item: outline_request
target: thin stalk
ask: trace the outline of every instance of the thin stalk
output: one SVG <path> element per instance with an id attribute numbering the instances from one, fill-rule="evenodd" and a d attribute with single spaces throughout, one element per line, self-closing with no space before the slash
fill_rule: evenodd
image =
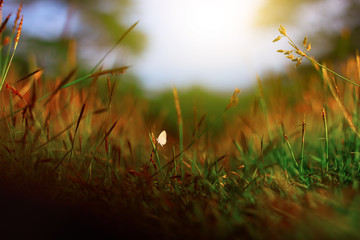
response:
<path id="1" fill-rule="evenodd" d="M 322 114 L 324 126 L 325 134 L 325 159 L 326 169 L 328 172 L 328 168 L 329 152 L 329 144 L 328 133 L 327 116 L 325 108 L 323 106 L 322 110 Z M 324 163 L 323 164 L 324 166 Z"/>
<path id="2" fill-rule="evenodd" d="M 297 162 L 293 151 L 290 143 L 288 138 L 286 134 L 284 134 L 284 137 L 286 141 L 288 147 L 293 161 L 297 169 L 299 169 L 299 167 Z M 285 166 L 286 168 L 288 167 L 286 166 Z"/>
<path id="3" fill-rule="evenodd" d="M 175 171 L 174 175 L 177 175 L 178 173 L 177 165 L 175 163 L 174 170 Z M 174 159 L 176 154 L 175 147 L 173 147 L 173 159 Z"/>
<path id="4" fill-rule="evenodd" d="M 344 77 L 341 75 L 337 73 L 323 65 L 318 62 L 312 58 L 305 54 L 304 56 L 308 59 L 315 64 L 316 64 L 322 68 L 328 71 L 329 72 L 333 73 L 333 74 L 342 79 L 358 87 L 360 87 L 360 85 L 355 83 L 355 82 L 352 81 L 345 77 Z"/>
<path id="5" fill-rule="evenodd" d="M 176 111 L 177 113 L 178 126 L 179 132 L 179 149 L 180 153 L 179 160 L 181 164 L 181 174 L 183 178 L 185 173 L 184 166 L 182 161 L 183 145 L 183 123 L 181 111 L 179 98 L 178 95 L 177 90 L 174 86 L 173 91 L 174 99 Z M 176 162 L 175 164 L 177 164 Z"/>
<path id="6" fill-rule="evenodd" d="M 161 166 L 160 160 L 157 150 L 157 148 L 150 133 L 149 134 L 150 140 L 153 150 L 155 154 L 156 158 L 160 173 L 163 179 L 164 180 L 165 180 L 165 176 L 163 170 L 163 168 Z"/>
<path id="7" fill-rule="evenodd" d="M 0 91 L 2 88 L 9 70 L 13 59 L 16 51 L 19 40 L 21 33 L 23 22 L 23 16 L 22 16 L 19 24 L 17 28 L 17 31 L 16 36 L 14 40 L 14 45 L 11 57 L 10 58 L 10 59 L 5 66 L 6 66 L 5 69 L 4 68 L 1 76 L 2 78 L 0 85 Z M 17 26 L 14 26 L 14 30 L 15 28 Z M 14 36 L 14 32 L 12 35 Z M 10 54 L 6 55 L 9 56 Z M 20 15 L 20 12 L 19 13 Z"/>
<path id="8" fill-rule="evenodd" d="M 257 78 L 260 94 L 260 104 L 263 111 L 266 122 L 267 129 L 269 138 L 270 143 L 272 140 L 272 136 L 270 128 L 269 120 L 267 110 L 266 104 L 265 103 L 263 89 L 259 76 L 257 76 Z"/>
<path id="9" fill-rule="evenodd" d="M 96 70 L 100 65 L 106 58 L 115 48 L 116 46 L 120 44 L 120 43 L 136 26 L 139 22 L 137 21 L 128 29 L 125 32 L 118 40 L 113 46 L 113 47 L 109 49 L 109 51 L 105 53 L 105 54 L 99 61 L 90 71 L 89 73 L 69 83 L 68 83 L 61 87 L 61 89 L 63 89 L 78 83 L 86 80 L 92 77 Z M 37 100 L 40 101 L 52 94 L 53 93 L 48 93 L 50 94 L 46 94 L 42 97 Z M 127 69 L 129 67 L 124 67 L 124 69 Z M 0 89 L 1 91 L 1 87 Z"/>
<path id="10" fill-rule="evenodd" d="M 183 158 L 183 125 L 182 121 L 180 122 L 179 123 L 179 150 L 181 154 L 180 155 L 179 160 L 181 164 L 181 173 L 184 178 L 185 171 L 184 168 L 183 160 L 182 156 Z"/>
<path id="11" fill-rule="evenodd" d="M 193 174 L 195 172 L 197 171 L 193 171 L 196 169 L 196 163 L 195 163 L 197 159 L 197 151 L 195 150 L 193 150 L 193 159 L 189 161 L 191 161 L 191 173 Z"/>
<path id="12" fill-rule="evenodd" d="M 311 49 L 311 45 L 308 45 L 307 49 L 304 42 L 304 51 L 301 51 L 293 41 L 287 34 L 286 32 L 286 28 L 280 25 L 279 31 L 281 35 L 285 36 L 289 41 L 288 43 L 294 48 L 296 53 L 300 56 L 300 60 L 299 60 L 298 64 L 300 64 L 303 57 L 305 57 L 313 63 L 319 66 L 323 69 L 327 70 L 327 71 L 332 73 L 338 77 L 354 85 L 355 86 L 360 87 L 360 85 L 341 75 L 332 70 L 321 64 L 311 57 L 305 53 Z M 273 41 L 274 42 L 278 41 L 281 37 L 279 36 L 278 38 Z M 281 50 L 279 51 L 282 52 L 287 52 L 285 51 Z"/>
<path id="13" fill-rule="evenodd" d="M 236 140 L 233 140 L 233 143 L 237 149 L 241 154 L 241 155 L 245 161 L 245 155 L 239 144 Z"/>
<path id="14" fill-rule="evenodd" d="M 353 113 L 354 119 L 357 119 L 355 123 L 356 123 L 356 127 L 359 127 L 359 113 L 358 115 L 359 98 L 357 97 L 359 92 L 359 89 L 353 88 L 353 95 L 355 111 Z M 356 55 L 357 69 L 359 80 L 360 78 L 360 60 L 359 53 L 357 50 Z M 359 155 L 357 154 L 355 154 L 354 159 L 357 169 L 358 172 L 359 170 Z M 359 152 L 359 142 L 358 138 L 355 137 L 354 142 L 355 140 L 355 152 Z"/>
<path id="15" fill-rule="evenodd" d="M 1 55 L 2 59 L 1 60 L 5 61 L 0 63 L 2 63 L 1 76 L 1 81 L 0 90 L 1 90 L 6 78 L 5 72 L 9 65 L 9 60 L 11 55 L 11 51 L 13 48 L 13 41 L 15 36 L 14 32 L 10 37 L 10 43 L 5 55 L 5 56 L 4 60 L 2 54 Z"/>
<path id="16" fill-rule="evenodd" d="M 342 111 L 343 115 L 348 123 L 350 127 L 350 129 L 358 136 L 356 137 L 360 137 L 360 133 L 357 130 L 357 129 L 352 120 L 352 117 L 349 112 L 345 106 L 343 102 L 337 93 L 329 77 L 325 71 L 323 70 L 321 75 L 324 80 L 325 81 L 327 82 L 330 90 L 332 94 L 338 105 Z"/>
<path id="17" fill-rule="evenodd" d="M 9 62 L 7 64 L 5 69 L 3 70 L 5 70 L 2 76 L 2 80 L 0 86 L 0 91 L 2 88 L 4 83 L 9 70 L 13 59 L 15 54 L 16 49 L 14 49 L 10 58 Z"/>
<path id="18" fill-rule="evenodd" d="M 302 125 L 302 133 L 301 150 L 301 157 L 300 168 L 300 172 L 303 172 L 304 164 L 304 153 L 305 139 L 306 125 L 305 114 L 304 117 Z"/>

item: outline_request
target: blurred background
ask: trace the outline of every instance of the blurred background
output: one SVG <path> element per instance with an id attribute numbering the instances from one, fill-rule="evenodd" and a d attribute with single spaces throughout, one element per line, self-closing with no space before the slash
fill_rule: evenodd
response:
<path id="1" fill-rule="evenodd" d="M 300 43 L 306 34 L 312 43 L 312 54 L 319 59 L 338 59 L 355 54 L 355 49 L 359 49 L 360 41 L 360 0 L 306 0 L 300 1 L 278 0 L 257 0 L 249 1 L 227 0 L 111 0 L 23 0 L 23 11 L 24 19 L 23 30 L 17 54 L 17 65 L 24 68 L 20 70 L 25 74 L 29 72 L 29 61 L 43 68 L 47 74 L 55 76 L 72 65 L 87 71 L 98 62 L 105 53 L 134 22 L 140 21 L 135 30 L 131 32 L 120 46 L 105 60 L 104 67 L 109 68 L 124 65 L 132 65 L 131 69 L 124 77 L 128 83 L 135 88 L 147 91 L 159 91 L 173 87 L 186 88 L 193 86 L 224 92 L 231 91 L 236 87 L 247 89 L 256 84 L 256 74 L 265 79 L 275 73 L 280 73 L 288 68 L 293 68 L 294 64 L 275 51 L 279 49 L 290 49 L 286 41 L 271 43 L 278 35 L 277 29 L 280 23 L 287 28 L 290 36 Z M 11 0 L 4 3 L 3 17 L 12 12 L 14 16 L 21 1 Z M 69 48 L 76 54 L 70 62 L 67 55 Z"/>

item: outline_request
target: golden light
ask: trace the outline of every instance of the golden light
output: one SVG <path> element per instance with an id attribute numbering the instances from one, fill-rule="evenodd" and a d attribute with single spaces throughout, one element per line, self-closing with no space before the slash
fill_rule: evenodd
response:
<path id="1" fill-rule="evenodd" d="M 147 0 L 138 2 L 138 9 L 133 17 L 140 21 L 139 27 L 148 37 L 148 47 L 135 66 L 149 88 L 161 86 L 168 87 L 174 84 L 178 86 L 185 86 L 195 83 L 217 88 L 229 83 L 226 88 L 233 88 L 234 82 L 252 76 L 255 80 L 255 72 L 250 72 L 248 67 L 252 59 L 250 48 L 261 49 L 261 47 L 255 45 L 254 39 L 261 39 L 254 29 L 253 23 L 258 8 L 262 2 L 261 0 L 244 1 L 238 0 Z M 150 79 L 151 84 L 147 84 L 146 79 Z M 271 35 L 269 42 L 273 39 Z"/>

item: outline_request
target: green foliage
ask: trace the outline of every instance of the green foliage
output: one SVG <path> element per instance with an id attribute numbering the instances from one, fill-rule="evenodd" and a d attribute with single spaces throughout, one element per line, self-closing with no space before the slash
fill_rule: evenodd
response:
<path id="1" fill-rule="evenodd" d="M 179 92 L 179 97 L 181 104 L 181 108 L 185 127 L 194 130 L 195 126 L 194 121 L 199 121 L 204 115 L 206 124 L 215 119 L 224 109 L 229 100 L 229 95 L 225 93 L 216 93 L 201 87 L 194 87 L 187 89 L 185 89 Z M 176 110 L 174 107 L 174 100 L 171 92 L 165 90 L 164 92 L 156 93 L 156 96 L 150 98 L 150 114 L 155 118 L 163 114 L 164 122 L 165 126 L 170 129 L 177 129 L 177 117 Z M 240 96 L 240 100 L 245 100 L 234 110 L 230 111 L 226 119 L 230 121 L 235 116 L 236 112 L 248 110 L 250 105 L 246 105 L 245 97 Z M 214 134 L 221 133 L 223 126 L 222 120 L 213 125 L 211 131 Z"/>

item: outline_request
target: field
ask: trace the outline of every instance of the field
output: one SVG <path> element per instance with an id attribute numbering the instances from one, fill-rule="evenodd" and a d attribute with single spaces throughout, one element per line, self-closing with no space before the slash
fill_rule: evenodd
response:
<path id="1" fill-rule="evenodd" d="M 28 66 L 29 71 L 25 76 L 19 73 L 13 59 L 21 34 L 22 20 L 18 12 L 18 20 L 12 29 L 5 17 L 1 26 L 2 42 L 0 99 L 0 184 L 2 209 L 1 234 L 13 238 L 63 239 L 69 237 L 99 237 L 103 239 L 128 237 L 153 239 L 350 239 L 359 238 L 360 204 L 359 184 L 360 176 L 360 148 L 358 114 L 360 103 L 360 58 L 358 52 L 340 61 L 319 63 L 309 55 L 311 46 L 306 37 L 301 44 L 303 50 L 290 40 L 289 50 L 278 51 L 297 64 L 282 73 L 259 80 L 253 90 L 241 91 L 236 88 L 233 94 L 210 93 L 200 89 L 189 91 L 177 89 L 150 97 L 136 91 L 122 79 L 128 67 L 123 65 L 112 69 L 101 69 L 102 61 L 86 74 L 78 73 L 76 67 L 67 69 L 55 78 L 50 78 L 32 62 Z M 286 28 L 280 26 L 280 38 L 287 38 Z M 164 129 L 167 134 L 166 143 L 160 134 Z M 119 40 L 117 44 L 134 28 L 135 24 Z"/>

